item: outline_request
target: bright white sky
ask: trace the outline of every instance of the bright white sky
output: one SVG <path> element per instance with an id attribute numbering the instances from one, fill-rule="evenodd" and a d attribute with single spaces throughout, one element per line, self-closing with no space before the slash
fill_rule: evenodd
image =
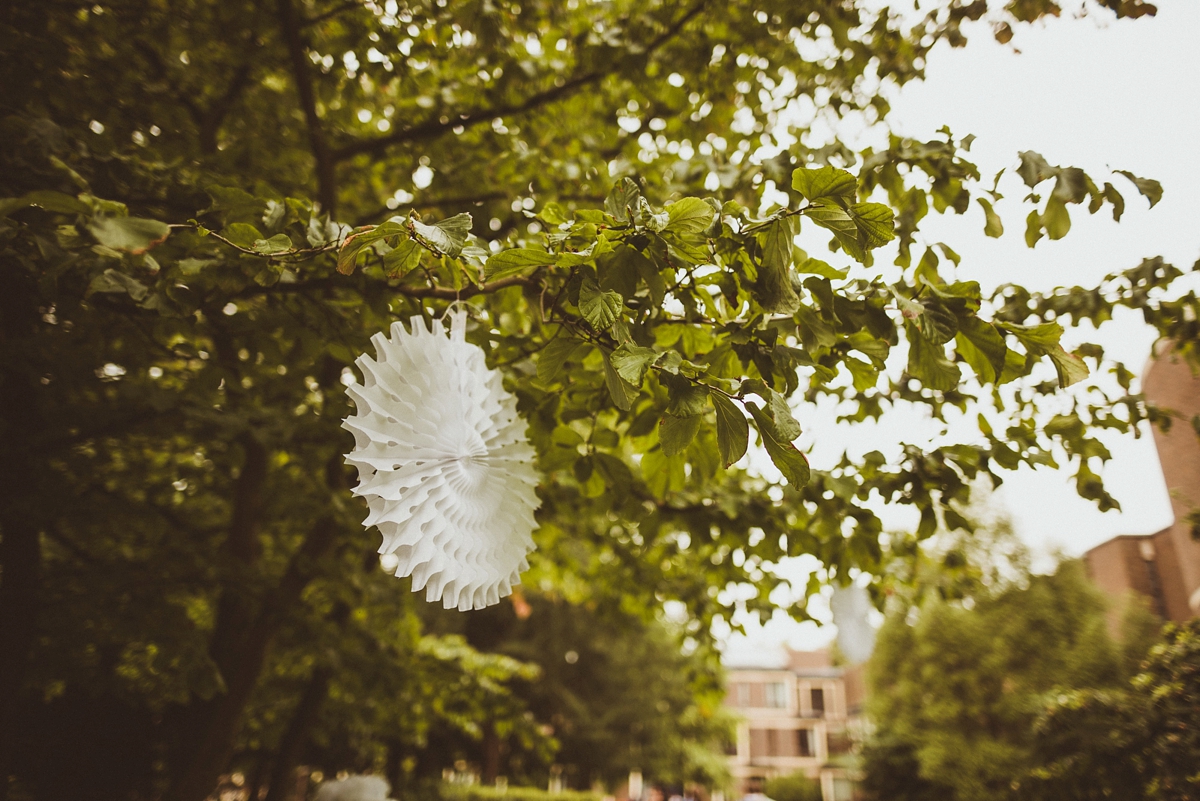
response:
<path id="1" fill-rule="evenodd" d="M 985 289 L 1010 282 L 1041 290 L 1063 285 L 1093 285 L 1105 274 L 1136 266 L 1142 258 L 1159 255 L 1186 271 L 1200 256 L 1200 156 L 1200 4 L 1192 0 L 1157 0 L 1158 17 L 1116 21 L 1106 14 L 1082 19 L 1059 19 L 1020 29 L 1008 47 L 997 44 L 985 28 L 967 29 L 970 45 L 956 50 L 940 44 L 929 59 L 926 81 L 898 92 L 889 121 L 899 133 L 921 139 L 939 138 L 935 131 L 947 124 L 956 136 L 976 134 L 971 153 L 985 177 L 1009 168 L 1000 190 L 1008 197 L 997 206 L 1007 232 L 999 241 L 984 237 L 982 212 L 973 204 L 969 214 L 928 220 L 924 234 L 928 242 L 947 241 L 964 257 L 959 279 L 980 281 Z M 1051 552 L 1075 556 L 1116 534 L 1154 532 L 1172 523 L 1169 501 L 1151 439 L 1147 436 L 1106 439 L 1114 457 L 1102 474 L 1124 510 L 1102 514 L 1076 494 L 1066 471 L 1025 470 L 1009 475 L 997 498 L 1007 509 L 1021 538 L 1047 563 Z M 1072 233 L 1056 243 L 1043 239 L 1032 251 L 1024 245 L 1023 186 L 1013 172 L 1021 150 L 1037 150 L 1052 164 L 1082 167 L 1095 178 L 1112 181 L 1126 197 L 1126 214 L 1117 225 L 1107 206 L 1093 217 L 1072 207 Z M 814 465 L 832 464 L 844 449 L 853 454 L 877 448 L 886 452 L 902 441 L 928 444 L 932 429 L 920 418 L 894 414 L 873 429 L 832 427 L 832 417 L 824 410 L 798 410 Z M 767 661 L 781 642 L 797 648 L 817 647 L 832 638 L 833 628 L 797 624 L 779 615 L 764 627 L 748 625 L 749 637 L 731 637 L 726 653 L 730 661 Z M 1136 315 L 1123 315 L 1090 337 L 1140 375 L 1148 357 L 1154 334 Z M 1164 198 L 1153 210 L 1124 177 L 1108 175 L 1114 168 L 1157 179 L 1164 186 Z M 912 525 L 902 512 L 884 514 L 886 526 Z M 804 563 L 793 566 L 802 576 Z"/>

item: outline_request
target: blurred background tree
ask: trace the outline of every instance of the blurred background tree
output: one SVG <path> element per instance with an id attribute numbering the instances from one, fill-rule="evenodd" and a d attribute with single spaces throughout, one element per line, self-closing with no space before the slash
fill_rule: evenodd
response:
<path id="1" fill-rule="evenodd" d="M 864 790 L 874 799 L 1037 799 L 1163 798 L 1147 788 L 1156 782 L 1195 789 L 1173 765 L 1194 764 L 1200 753 L 1193 742 L 1166 737 L 1166 730 L 1181 731 L 1188 714 L 1166 695 L 1185 703 L 1195 692 L 1189 677 L 1200 667 L 1186 631 L 1166 626 L 1168 644 L 1161 644 L 1163 623 L 1144 603 L 1127 602 L 1117 638 L 1109 632 L 1108 603 L 1086 577 L 1082 563 L 1065 559 L 1051 575 L 1032 575 L 1024 550 L 1003 518 L 980 526 L 971 534 L 941 534 L 922 549 L 913 579 L 897 586 L 869 668 L 869 713 L 874 729 L 864 748 Z M 1159 732 L 1157 743 L 1171 742 L 1170 753 L 1155 766 L 1148 756 L 1151 729 Z M 1162 723 L 1152 722 L 1150 697 L 1161 693 Z M 900 548 L 912 547 L 905 537 L 896 537 Z M 903 560 L 903 571 L 913 570 L 913 560 Z"/>
<path id="2" fill-rule="evenodd" d="M 0 253 L 7 281 L 0 302 L 0 420 L 0 797 L 199 801 L 230 770 L 279 799 L 294 765 L 432 776 L 454 755 L 524 755 L 514 774 L 537 779 L 560 747 L 580 782 L 617 775 L 622 748 L 670 777 L 716 777 L 710 755 L 721 739 L 708 623 L 733 611 L 716 591 L 734 581 L 755 587 L 748 610 L 771 609 L 772 560 L 815 553 L 831 578 L 879 568 L 879 520 L 865 504 L 872 493 L 919 509 L 922 538 L 977 473 L 1045 460 L 1052 440 L 1080 463 L 1080 492 L 1110 502 L 1085 462 L 1097 452 L 1088 425 L 1128 429 L 1149 413 L 1133 395 L 1080 408 L 1047 434 L 1028 421 L 1052 381 L 1009 408 L 1017 424 L 985 445 L 909 451 L 898 466 L 876 460 L 814 472 L 790 444 L 786 396 L 838 394 L 865 420 L 897 400 L 941 408 L 973 401 L 941 349 L 960 319 L 991 350 L 955 345 L 984 386 L 1026 375 L 1048 358 L 1065 384 L 1079 379 L 1083 361 L 1057 347 L 1061 321 L 1102 320 L 1116 304 L 1135 306 L 1187 350 L 1196 300 L 1161 301 L 1150 292 L 1180 273 L 1152 259 L 1083 309 L 1076 294 L 998 296 L 996 320 L 1024 344 L 1020 353 L 978 318 L 979 286 L 945 282 L 932 249 L 915 265 L 910 250 L 927 213 L 964 213 L 982 193 L 963 138 L 923 143 L 894 137 L 886 151 L 857 155 L 838 142 L 811 148 L 776 141 L 805 131 L 782 111 L 805 97 L 822 116 L 886 119 L 881 83 L 918 79 L 927 50 L 943 38 L 962 45 L 961 22 L 986 16 L 1002 31 L 1060 10 L 1050 0 L 1003 4 L 948 2 L 907 20 L 849 2 L 585 3 L 132 0 L 92 3 L 16 0 L 0 7 Z M 526 579 L 529 616 L 496 640 L 438 621 L 382 570 L 341 462 L 353 359 L 393 320 L 440 314 L 456 298 L 473 298 L 473 338 L 518 394 L 545 477 L 538 554 Z M 469 210 L 472 247 L 565 244 L 536 236 L 567 222 L 577 250 L 593 249 L 620 214 L 637 232 L 597 275 L 651 355 L 763 398 L 754 424 L 792 484 L 786 491 L 742 470 L 720 471 L 741 455 L 685 381 L 613 372 L 604 327 L 577 310 L 581 270 L 480 282 L 478 264 L 427 249 L 400 275 L 380 265 L 402 234 L 362 252 L 344 246 L 351 227 L 381 224 L 397 209 L 430 223 Z M 667 266 L 693 263 L 704 232 L 647 203 L 636 224 L 619 201 L 599 213 L 618 177 L 628 202 L 707 192 L 725 221 L 717 256 L 733 265 L 721 281 Z M 834 260 L 870 262 L 870 248 L 898 236 L 897 282 L 853 278 L 787 248 L 788 219 L 804 211 L 834 235 Z M 1118 190 L 1028 156 L 1023 181 L 1056 181 L 1032 227 L 1057 238 L 1070 226 L 1066 203 L 1117 208 Z M 579 645 L 578 671 L 612 668 L 594 687 L 571 685 L 564 650 L 544 632 L 593 630 L 611 652 Z M 545 348 L 562 331 L 544 316 L 566 309 L 559 321 L 595 327 L 602 349 Z M 859 166 L 840 188 L 787 183 L 795 166 Z M 901 333 L 917 344 L 908 378 L 879 376 Z M 751 221 L 769 181 L 798 209 Z M 1138 16 L 1153 8 L 1136 0 L 1088 3 L 1097 13 Z M 667 709 L 603 704 L 653 690 Z M 663 602 L 679 601 L 686 621 L 664 629 Z M 673 677 L 633 669 L 637 659 L 676 666 Z M 666 413 L 676 440 L 669 454 L 657 434 Z"/>

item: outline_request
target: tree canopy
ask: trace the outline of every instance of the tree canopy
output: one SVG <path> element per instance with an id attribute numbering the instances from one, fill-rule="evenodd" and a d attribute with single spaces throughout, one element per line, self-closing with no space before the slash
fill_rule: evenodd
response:
<path id="1" fill-rule="evenodd" d="M 879 502 L 914 506 L 921 536 L 969 524 L 957 509 L 977 476 L 1069 458 L 1081 494 L 1112 508 L 1095 468 L 1108 457 L 1096 430 L 1129 431 L 1156 413 L 1130 390 L 1131 373 L 1090 344 L 1070 354 L 1059 345 L 1064 326 L 1105 322 L 1117 305 L 1134 308 L 1189 355 L 1197 340 L 1197 297 L 1164 291 L 1182 271 L 1152 257 L 1093 286 L 1040 294 L 955 280 L 956 251 L 920 235 L 928 214 L 972 214 L 989 237 L 1005 230 L 991 204 L 1001 191 L 1028 191 L 1027 244 L 1068 234 L 1072 212 L 1122 214 L 1130 188 L 1155 204 L 1162 187 L 1138 175 L 1091 176 L 1024 151 L 1015 175 L 984 181 L 968 156 L 972 137 L 943 132 L 926 142 L 891 135 L 887 147 L 858 152 L 812 135 L 813 119 L 855 116 L 887 128 L 887 88 L 919 78 L 930 47 L 965 43 L 964 23 L 986 18 L 1003 41 L 1016 27 L 1061 10 L 1051 0 L 937 2 L 915 15 L 855 2 L 408 2 L 117 0 L 93 4 L 16 0 L 1 10 L 0 253 L 7 281 L 0 303 L 0 404 L 6 453 L 0 470 L 0 793 L 50 798 L 78 765 L 95 767 L 90 797 L 204 798 L 221 772 L 242 763 L 287 772 L 317 735 L 370 744 L 384 762 L 436 720 L 506 720 L 503 731 L 536 752 L 539 735 L 511 690 L 528 668 L 428 632 L 402 583 L 381 574 L 342 462 L 353 360 L 388 324 L 466 304 L 473 320 L 468 333 L 517 396 L 542 473 L 537 554 L 525 579 L 529 594 L 652 616 L 669 600 L 687 612 L 680 636 L 699 642 L 736 605 L 769 610 L 778 559 L 811 553 L 825 566 L 810 588 L 881 569 Z M 978 432 L 966 441 L 814 466 L 793 444 L 801 432 L 790 405 L 835 398 L 849 422 L 876 418 L 896 404 L 980 410 Z M 1091 372 L 1112 370 L 1121 391 L 1077 393 L 1065 410 L 1055 394 Z M 38 765 L 17 759 L 56 737 L 72 719 L 83 743 Z M 1129 18 L 1154 12 L 1142 0 L 1097 0 L 1090 12 Z M 752 434 L 783 480 L 744 469 Z M 805 254 L 793 241 L 802 226 L 828 235 L 828 252 Z M 755 588 L 751 600 L 736 602 L 719 592 L 732 583 Z M 113 725 L 121 736 L 83 737 Z"/>

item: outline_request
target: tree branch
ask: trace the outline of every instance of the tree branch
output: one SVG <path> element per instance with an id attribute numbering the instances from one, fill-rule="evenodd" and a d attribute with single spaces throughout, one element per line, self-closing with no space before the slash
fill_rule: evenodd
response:
<path id="1" fill-rule="evenodd" d="M 558 86 L 534 94 L 518 103 L 473 110 L 448 118 L 443 123 L 441 116 L 431 118 L 422 123 L 399 130 L 389 135 L 370 140 L 362 140 L 337 148 L 332 155 L 334 161 L 339 162 L 361 154 L 378 154 L 395 144 L 432 139 L 457 126 L 467 127 L 495 118 L 524 113 L 554 102 L 620 71 L 628 65 L 628 59 L 615 56 L 609 59 L 610 68 L 603 70 L 594 70 L 575 77 Z M 646 59 L 678 34 L 702 9 L 708 0 L 701 0 L 652 41 L 640 57 Z"/>
<path id="2" fill-rule="evenodd" d="M 311 151 L 315 160 L 319 202 L 326 213 L 334 214 L 336 205 L 336 160 L 328 147 L 316 105 L 316 97 L 304 42 L 301 35 L 299 18 L 292 0 L 275 0 L 281 32 L 289 54 L 294 82 L 305 117 Z"/>

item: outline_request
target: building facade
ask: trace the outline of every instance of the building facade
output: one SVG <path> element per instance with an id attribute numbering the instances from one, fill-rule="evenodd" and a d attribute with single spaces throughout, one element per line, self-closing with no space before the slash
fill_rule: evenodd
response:
<path id="1" fill-rule="evenodd" d="M 739 795 L 761 791 L 767 779 L 800 772 L 821 783 L 824 801 L 851 801 L 854 797 L 854 745 L 857 741 L 864 693 L 862 669 L 834 667 L 828 650 L 808 652 L 788 652 L 786 665 L 776 668 L 728 666 L 726 703 L 739 717 L 736 748 L 728 756 Z"/>
<path id="2" fill-rule="evenodd" d="M 1165 620 L 1183 621 L 1200 614 L 1200 541 L 1192 533 L 1200 528 L 1200 419 L 1200 378 L 1186 361 L 1171 350 L 1168 343 L 1160 343 L 1145 373 L 1143 390 L 1147 400 L 1171 416 L 1172 424 L 1166 432 L 1154 427 L 1152 433 L 1170 498 L 1175 519 L 1173 525 L 1155 534 L 1117 536 L 1088 551 L 1083 558 L 1093 580 L 1104 592 L 1118 601 L 1110 615 L 1110 628 L 1117 629 L 1123 600 L 1133 593 L 1145 598 L 1151 609 Z"/>

